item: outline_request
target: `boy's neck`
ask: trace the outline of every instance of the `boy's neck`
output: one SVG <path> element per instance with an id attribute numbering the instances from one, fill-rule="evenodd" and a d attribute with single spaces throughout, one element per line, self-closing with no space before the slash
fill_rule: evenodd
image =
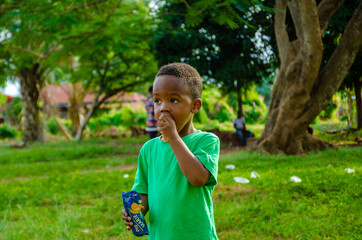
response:
<path id="1" fill-rule="evenodd" d="M 196 132 L 197 130 L 193 125 L 193 124 L 191 121 L 189 124 L 185 125 L 183 129 L 179 132 L 179 135 L 181 138 L 187 136 Z"/>

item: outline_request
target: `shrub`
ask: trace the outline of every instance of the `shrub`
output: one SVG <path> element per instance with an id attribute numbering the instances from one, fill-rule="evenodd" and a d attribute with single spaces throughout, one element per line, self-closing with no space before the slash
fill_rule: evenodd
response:
<path id="1" fill-rule="evenodd" d="M 97 117 L 89 119 L 88 126 L 91 131 L 96 131 L 103 130 L 107 126 L 128 126 L 135 125 L 144 126 L 146 121 L 147 115 L 144 109 L 131 108 L 133 107 L 128 104 L 123 106 L 120 110 L 112 110 L 106 113 L 105 112 Z"/>
<path id="2" fill-rule="evenodd" d="M 325 119 L 330 119 L 332 117 L 332 113 L 334 112 L 337 107 L 337 106 L 332 100 L 330 101 L 329 101 L 327 105 L 325 107 L 321 112 L 320 115 L 319 113 L 320 118 Z"/>
<path id="3" fill-rule="evenodd" d="M 207 114 L 205 108 L 201 107 L 200 111 L 194 115 L 194 122 L 195 122 L 199 123 L 204 124 L 208 123 L 209 119 Z"/>
<path id="4" fill-rule="evenodd" d="M 221 100 L 217 105 L 215 111 L 215 119 L 222 123 L 227 121 L 231 121 L 232 120 L 234 116 L 233 111 L 229 105 L 223 100 Z"/>
<path id="5" fill-rule="evenodd" d="M 57 123 L 55 119 L 52 116 L 46 123 L 46 128 L 51 134 L 55 135 L 59 132 L 59 128 Z"/>
<path id="6" fill-rule="evenodd" d="M 18 133 L 15 129 L 10 126 L 6 124 L 2 124 L 4 125 L 0 126 L 0 138 L 4 139 L 9 138 L 13 138 L 17 136 L 18 134 Z"/>
<path id="7" fill-rule="evenodd" d="M 19 97 L 15 97 L 10 103 L 6 103 L 3 111 L 2 112 L 3 115 L 6 122 L 14 126 L 20 126 L 21 124 L 21 118 L 23 114 L 22 110 L 23 108 L 21 100 Z"/>

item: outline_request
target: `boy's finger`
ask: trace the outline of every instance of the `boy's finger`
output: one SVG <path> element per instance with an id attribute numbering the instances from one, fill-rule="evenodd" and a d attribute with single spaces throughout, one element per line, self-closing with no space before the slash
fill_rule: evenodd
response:
<path id="1" fill-rule="evenodd" d="M 127 212 L 126 212 L 124 208 L 121 212 L 124 216 L 128 216 Z"/>
<path id="2" fill-rule="evenodd" d="M 127 226 L 133 226 L 133 222 L 126 220 L 125 219 L 124 224 Z"/>

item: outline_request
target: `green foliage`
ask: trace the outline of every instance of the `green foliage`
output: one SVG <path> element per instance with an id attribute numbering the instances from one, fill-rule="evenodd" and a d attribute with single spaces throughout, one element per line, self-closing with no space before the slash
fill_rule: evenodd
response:
<path id="1" fill-rule="evenodd" d="M 348 126 L 346 122 L 342 122 L 322 121 L 324 122 L 320 122 L 312 124 L 312 127 L 314 131 L 313 134 L 316 135 L 323 140 L 336 145 L 349 145 L 351 144 L 356 145 L 357 143 L 356 139 L 360 138 L 362 135 L 362 130 L 357 130 L 352 128 Z"/>
<path id="2" fill-rule="evenodd" d="M 21 124 L 21 119 L 23 114 L 22 110 L 23 110 L 21 99 L 19 97 L 15 97 L 10 103 L 5 104 L 5 106 L 2 113 L 6 122 L 10 123 L 12 125 L 16 126 L 20 126 Z"/>
<path id="3" fill-rule="evenodd" d="M 328 103 L 319 115 L 322 119 L 329 119 L 331 118 L 333 113 L 337 107 L 337 106 L 334 102 L 333 100 L 329 101 Z"/>
<path id="4" fill-rule="evenodd" d="M 0 239 L 54 239 L 58 238 L 71 239 L 122 239 L 127 240 L 136 239 L 131 232 L 127 231 L 121 218 L 122 202 L 121 191 L 129 191 L 132 187 L 136 171 L 138 151 L 148 138 L 129 138 L 120 140 L 102 139 L 89 139 L 79 143 L 65 142 L 42 144 L 32 144 L 29 148 L 15 149 L 8 147 L 0 147 Z M 219 163 L 218 184 L 213 193 L 216 229 L 220 240 L 259 239 L 359 239 L 360 186 L 361 178 L 359 173 L 362 169 L 360 158 L 361 147 L 354 148 L 341 148 L 310 154 L 304 157 L 268 155 L 258 153 L 242 151 L 221 155 Z M 250 179 L 250 183 L 242 185 L 233 180 L 237 175 Z M 289 178 L 294 175 L 302 179 L 302 183 L 293 183 Z M 260 178 L 251 179 L 249 174 L 252 170 L 260 174 Z M 237 167 L 233 170 L 224 168 L 229 164 L 233 164 Z M 345 168 L 354 168 L 355 173 L 346 173 Z M 125 179 L 124 174 L 130 175 Z"/>
<path id="5" fill-rule="evenodd" d="M 208 116 L 204 107 L 201 107 L 200 111 L 194 115 L 194 122 L 204 124 L 208 123 L 209 120 Z"/>
<path id="6" fill-rule="evenodd" d="M 224 100 L 220 100 L 216 105 L 215 110 L 215 114 L 214 112 L 215 119 L 222 123 L 227 121 L 231 121 L 234 117 L 234 116 L 233 112 L 231 108 Z"/>
<path id="7" fill-rule="evenodd" d="M 90 119 L 87 126 L 89 127 L 91 131 L 96 131 L 103 130 L 107 126 L 128 126 L 135 125 L 144 126 L 147 118 L 147 116 L 144 109 L 133 108 L 130 104 L 126 104 L 119 110 L 111 110 L 110 112 L 106 112 L 94 118 Z"/>
<path id="8" fill-rule="evenodd" d="M 0 139 L 7 139 L 14 138 L 19 135 L 18 134 L 17 130 L 6 124 L 2 124 L 4 125 L 0 125 Z"/>
<path id="9" fill-rule="evenodd" d="M 266 54 L 271 49 L 269 37 L 265 30 L 271 26 L 266 16 L 270 14 L 269 9 L 263 6 L 260 1 L 216 1 L 200 0 L 186 3 L 182 1 L 170 1 L 162 5 L 158 12 L 162 17 L 155 39 L 156 55 L 161 65 L 171 62 L 180 61 L 190 64 L 196 68 L 207 84 L 220 88 L 228 95 L 232 92 L 240 92 L 245 89 L 249 89 L 256 83 L 260 83 L 264 75 L 270 75 L 266 70 L 273 56 Z M 259 36 L 260 44 L 255 44 L 255 35 Z M 221 113 L 222 117 L 218 116 L 223 121 L 229 117 Z M 181 14 L 168 14 L 177 12 Z"/>
<path id="10" fill-rule="evenodd" d="M 7 99 L 8 98 L 4 95 L 0 93 L 0 106 L 6 103 Z"/>
<path id="11" fill-rule="evenodd" d="M 55 117 L 51 117 L 46 123 L 46 128 L 51 134 L 55 135 L 59 132 L 59 128 L 57 123 L 55 119 L 53 118 Z"/>

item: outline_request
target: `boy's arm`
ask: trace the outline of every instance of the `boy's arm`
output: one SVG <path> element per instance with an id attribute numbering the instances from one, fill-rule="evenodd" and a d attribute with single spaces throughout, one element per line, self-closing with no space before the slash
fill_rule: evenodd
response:
<path id="1" fill-rule="evenodd" d="M 148 204 L 148 194 L 144 194 L 140 193 L 140 194 L 142 201 L 142 205 L 143 207 L 142 212 L 144 216 L 146 215 L 149 209 Z"/>
<path id="2" fill-rule="evenodd" d="M 205 185 L 210 178 L 211 174 L 205 167 L 197 157 L 190 151 L 186 145 L 178 135 L 177 137 L 168 141 L 175 155 L 181 170 L 184 175 L 188 180 L 194 187 L 201 187 Z"/>
<path id="3" fill-rule="evenodd" d="M 159 129 L 162 134 L 162 137 L 169 143 L 171 148 L 175 155 L 181 170 L 184 175 L 193 186 L 197 187 L 201 187 L 205 185 L 209 179 L 211 174 L 205 167 L 197 157 L 190 151 L 186 145 L 182 140 L 177 131 L 175 122 L 172 116 L 168 113 L 163 113 L 160 117 L 161 121 L 158 122 Z"/>

